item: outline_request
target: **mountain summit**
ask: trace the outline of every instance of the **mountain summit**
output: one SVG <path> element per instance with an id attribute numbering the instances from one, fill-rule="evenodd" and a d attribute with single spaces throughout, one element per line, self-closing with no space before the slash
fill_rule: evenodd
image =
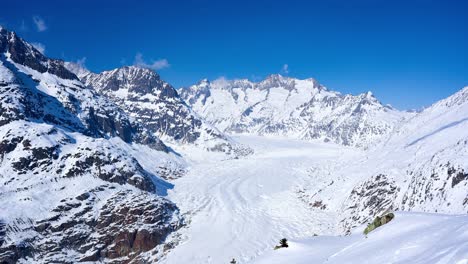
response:
<path id="1" fill-rule="evenodd" d="M 352 146 L 365 147 L 380 140 L 384 136 L 390 133 L 399 122 L 412 115 L 381 104 L 370 92 L 355 96 L 342 94 L 328 90 L 314 79 L 301 80 L 274 74 L 259 82 L 253 82 L 246 80 L 228 80 L 222 79 L 211 82 L 204 80 L 193 86 L 179 89 L 179 93 L 194 110 L 221 130 L 230 133 L 244 133 L 260 135 L 280 135 L 294 138 L 311 140 L 316 139 Z"/>

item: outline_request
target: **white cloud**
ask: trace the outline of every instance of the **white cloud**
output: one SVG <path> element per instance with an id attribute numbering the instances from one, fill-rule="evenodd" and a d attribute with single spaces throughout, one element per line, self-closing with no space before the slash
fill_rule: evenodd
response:
<path id="1" fill-rule="evenodd" d="M 47 30 L 47 25 L 46 25 L 44 20 L 40 17 L 38 16 L 34 16 L 33 19 L 33 21 L 36 27 L 38 32 L 42 32 L 46 30 Z"/>
<path id="2" fill-rule="evenodd" d="M 135 57 L 134 64 L 136 66 L 144 67 L 147 68 L 155 70 L 159 70 L 170 67 L 170 65 L 167 60 L 168 59 L 161 59 L 148 63 L 143 59 L 143 55 L 141 53 L 137 53 Z"/>
<path id="3" fill-rule="evenodd" d="M 281 73 L 284 74 L 288 74 L 289 72 L 289 68 L 288 64 L 284 64 L 281 70 Z"/>
<path id="4" fill-rule="evenodd" d="M 31 43 L 31 45 L 36 49 L 43 54 L 45 54 L 45 52 L 46 48 L 44 44 L 36 42 Z"/>
<path id="5" fill-rule="evenodd" d="M 86 57 L 82 57 L 84 58 L 78 59 L 75 63 L 77 64 L 81 67 L 85 69 L 86 69 L 86 68 L 85 64 L 87 59 Z"/>
<path id="6" fill-rule="evenodd" d="M 77 60 L 78 61 L 69 62 L 65 62 L 66 67 L 72 72 L 79 76 L 82 74 L 88 73 L 88 70 L 85 65 L 86 60 L 86 56 L 82 58 Z"/>
<path id="7" fill-rule="evenodd" d="M 229 80 L 224 76 L 220 76 L 222 77 L 219 77 L 211 82 L 211 85 L 214 87 L 225 87 L 229 84 Z"/>

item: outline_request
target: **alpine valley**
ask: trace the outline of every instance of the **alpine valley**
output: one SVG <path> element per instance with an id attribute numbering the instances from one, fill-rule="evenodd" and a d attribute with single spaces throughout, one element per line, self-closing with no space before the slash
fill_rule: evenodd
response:
<path id="1" fill-rule="evenodd" d="M 127 66 L 98 73 L 92 72 L 79 64 L 48 58 L 14 32 L 0 27 L 0 263 L 230 263 L 292 263 L 468 263 L 468 94 L 468 87 L 418 112 L 402 111 L 381 103 L 371 92 L 357 95 L 342 94 L 327 88 L 314 79 L 300 79 L 274 74 L 261 81 L 219 79 L 211 81 L 205 79 L 192 86 L 176 89 L 152 70 L 141 66 Z M 364 227 L 390 213 L 393 220 L 363 235 Z M 272 250 L 281 238 L 289 239 L 289 247 Z"/>

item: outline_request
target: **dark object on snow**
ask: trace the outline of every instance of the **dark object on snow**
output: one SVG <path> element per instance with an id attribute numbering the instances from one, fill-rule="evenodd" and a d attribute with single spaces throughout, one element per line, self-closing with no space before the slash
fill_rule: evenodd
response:
<path id="1" fill-rule="evenodd" d="M 393 213 L 389 213 L 382 216 L 377 216 L 372 223 L 369 224 L 364 231 L 365 236 L 366 235 L 375 229 L 389 222 L 395 217 Z"/>
<path id="2" fill-rule="evenodd" d="M 232 264 L 236 264 L 237 263 L 235 259 L 233 258 L 231 262 L 229 263 Z"/>
<path id="3" fill-rule="evenodd" d="M 274 247 L 276 248 L 274 248 L 275 250 L 281 248 L 285 248 L 289 247 L 288 242 L 287 244 L 287 240 L 288 239 L 284 238 L 280 240 L 280 245 Z"/>

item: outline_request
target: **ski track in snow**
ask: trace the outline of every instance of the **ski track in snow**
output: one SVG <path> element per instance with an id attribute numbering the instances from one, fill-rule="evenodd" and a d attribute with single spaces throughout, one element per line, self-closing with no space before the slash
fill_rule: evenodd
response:
<path id="1" fill-rule="evenodd" d="M 190 221 L 188 226 L 181 231 L 184 239 L 161 263 L 226 263 L 234 258 L 243 263 L 250 261 L 267 250 L 271 250 L 282 237 L 298 238 L 311 236 L 315 233 L 332 232 L 331 230 L 320 229 L 320 222 L 326 214 L 310 210 L 297 196 L 296 188 L 306 174 L 306 170 L 310 167 L 333 163 L 360 154 L 356 150 L 328 144 L 250 136 L 238 136 L 237 140 L 254 148 L 255 154 L 244 158 L 219 161 L 194 161 L 188 174 L 173 182 L 175 186 L 173 190 L 169 190 L 169 198 L 177 204 L 183 213 L 188 213 Z"/>

